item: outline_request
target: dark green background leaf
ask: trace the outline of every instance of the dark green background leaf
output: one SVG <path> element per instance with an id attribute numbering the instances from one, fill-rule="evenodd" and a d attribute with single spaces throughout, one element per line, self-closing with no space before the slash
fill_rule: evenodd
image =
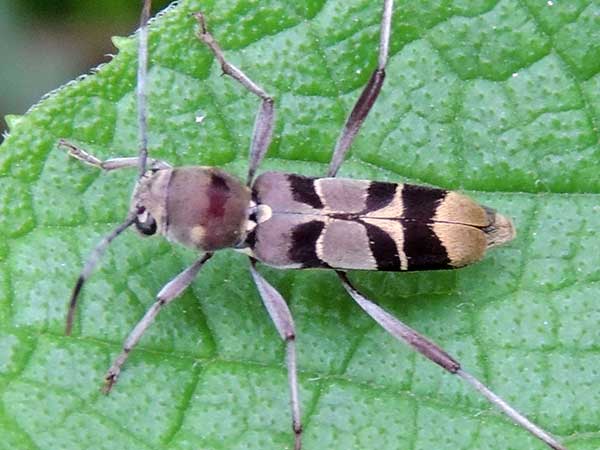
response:
<path id="1" fill-rule="evenodd" d="M 542 426 L 563 437 L 571 450 L 600 448 L 600 251 L 600 144 L 600 5 L 594 1 L 453 1 L 399 2 L 395 10 L 390 64 L 384 90 L 341 172 L 345 176 L 399 181 L 410 180 L 469 191 L 476 198 L 514 218 L 520 236 L 473 267 L 453 272 L 396 274 L 358 273 L 351 277 L 385 307 L 459 356 L 465 366 Z M 134 352 L 111 396 L 99 392 L 104 371 L 161 286 L 193 260 L 195 254 L 157 239 L 140 239 L 132 231 L 119 238 L 84 291 L 73 338 L 63 336 L 66 301 L 83 260 L 99 237 L 125 216 L 134 179 L 133 173 L 102 174 L 67 157 L 55 144 L 61 136 L 77 142 L 102 157 L 136 154 L 135 86 L 136 42 L 121 37 L 118 57 L 94 74 L 66 86 L 21 117 L 10 117 L 11 132 L 0 149 L 0 433 L 0 449 L 279 449 L 291 447 L 283 347 L 251 284 L 244 257 L 226 250 L 214 258 L 187 293 L 163 313 Z M 177 164 L 218 165 L 243 176 L 257 100 L 221 74 L 211 55 L 194 37 L 195 24 L 189 13 L 202 8 L 229 58 L 277 97 L 276 137 L 263 168 L 323 175 L 340 127 L 376 61 L 380 1 L 263 1 L 187 2 L 172 9 L 151 25 L 150 146 L 152 155 Z M 306 449 L 520 449 L 545 448 L 455 379 L 388 337 L 346 297 L 333 274 L 321 271 L 286 272 L 260 268 L 288 300 L 297 323 Z M 201 125 L 194 123 L 197 115 L 207 116 Z"/>

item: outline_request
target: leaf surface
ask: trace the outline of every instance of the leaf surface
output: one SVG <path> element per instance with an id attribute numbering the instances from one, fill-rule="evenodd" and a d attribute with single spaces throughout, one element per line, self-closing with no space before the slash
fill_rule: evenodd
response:
<path id="1" fill-rule="evenodd" d="M 519 237 L 478 264 L 459 271 L 399 274 L 352 273 L 352 280 L 384 307 L 449 350 L 472 372 L 532 419 L 563 438 L 571 450 L 600 447 L 600 253 L 598 249 L 600 222 L 600 7 L 596 1 L 455 1 L 400 2 L 395 9 L 390 60 L 383 92 L 352 149 L 340 176 L 423 183 L 463 190 L 514 219 Z M 10 117 L 10 132 L 0 152 L 0 447 L 26 449 L 279 449 L 292 447 L 283 346 L 251 282 L 245 257 L 229 251 L 219 252 L 200 274 L 190 290 L 161 314 L 133 353 L 111 395 L 100 394 L 101 379 L 124 339 L 164 284 L 194 260 L 195 254 L 159 239 L 141 239 L 132 231 L 118 238 L 84 290 L 72 338 L 63 335 L 66 304 L 78 271 L 94 243 L 126 215 L 134 172 L 102 174 L 71 159 L 55 146 L 59 137 L 71 139 L 102 158 L 135 155 L 137 136 L 135 97 L 136 44 L 133 38 L 118 38 L 119 55 L 92 75 L 65 86 L 21 117 Z M 210 53 L 194 38 L 195 24 L 189 14 L 202 8 L 227 57 L 276 98 L 276 136 L 262 168 L 323 175 L 340 127 L 376 63 L 381 5 L 372 1 L 237 1 L 201 2 L 185 0 L 152 23 L 149 96 L 150 154 L 176 164 L 217 165 L 244 177 L 257 99 L 221 74 Z M 306 449 L 540 449 L 544 446 L 508 421 L 462 383 L 387 336 L 350 301 L 332 273 L 321 271 L 282 271 L 261 267 L 261 271 L 287 299 L 296 320 Z"/>

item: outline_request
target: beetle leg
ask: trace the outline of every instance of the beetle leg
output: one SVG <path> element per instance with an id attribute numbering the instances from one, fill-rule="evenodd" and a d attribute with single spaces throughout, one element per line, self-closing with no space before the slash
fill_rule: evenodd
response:
<path id="1" fill-rule="evenodd" d="M 462 378 L 520 426 L 528 431 L 548 445 L 551 449 L 560 450 L 567 450 L 554 437 L 530 421 L 476 378 L 462 369 L 460 363 L 434 343 L 387 312 L 375 303 L 368 299 L 352 286 L 345 273 L 336 271 L 345 289 L 364 311 L 396 339 L 403 341 L 417 351 L 449 372 Z"/>
<path id="2" fill-rule="evenodd" d="M 213 253 L 206 253 L 193 264 L 187 268 L 166 284 L 157 295 L 156 301 L 147 311 L 143 318 L 138 322 L 125 341 L 121 352 L 109 369 L 105 377 L 104 393 L 108 393 L 116 382 L 121 369 L 133 347 L 138 343 L 144 333 L 152 323 L 162 308 L 170 303 L 174 300 L 191 284 L 195 277 L 206 261 L 212 257 Z"/>
<path id="3" fill-rule="evenodd" d="M 350 146 L 376 100 L 383 84 L 385 76 L 385 69 L 388 58 L 389 43 L 391 31 L 391 21 L 393 5 L 393 0 L 384 0 L 384 5 L 380 31 L 380 39 L 378 64 L 348 117 L 337 141 L 330 164 L 328 169 L 327 176 L 331 177 L 335 177 Z"/>
<path id="4" fill-rule="evenodd" d="M 59 146 L 66 148 L 69 155 L 70 156 L 83 162 L 91 166 L 107 171 L 115 170 L 125 168 L 138 167 L 140 157 L 121 157 L 104 160 L 100 160 L 100 159 L 72 143 L 62 138 L 59 142 Z M 166 162 L 161 160 L 151 159 L 149 161 L 149 167 L 152 169 L 164 169 L 172 167 Z"/>
<path id="5" fill-rule="evenodd" d="M 261 276 L 256 270 L 255 265 L 256 261 L 251 258 L 250 270 L 254 281 L 260 294 L 262 300 L 281 338 L 285 342 L 286 348 L 286 360 L 290 393 L 290 401 L 292 413 L 292 423 L 295 439 L 294 450 L 301 450 L 301 439 L 302 431 L 300 407 L 298 388 L 296 348 L 295 347 L 295 328 L 293 318 L 286 302 L 276 289 Z"/>
<path id="6" fill-rule="evenodd" d="M 263 158 L 271 142 L 275 116 L 274 109 L 274 99 L 239 69 L 228 62 L 225 58 L 222 50 L 212 35 L 208 32 L 205 20 L 201 12 L 194 14 L 200 25 L 200 29 L 197 35 L 200 40 L 206 44 L 213 53 L 221 66 L 223 73 L 229 75 L 262 100 L 256 116 L 250 150 L 249 167 L 247 178 L 247 186 L 251 185 L 255 172 Z"/>

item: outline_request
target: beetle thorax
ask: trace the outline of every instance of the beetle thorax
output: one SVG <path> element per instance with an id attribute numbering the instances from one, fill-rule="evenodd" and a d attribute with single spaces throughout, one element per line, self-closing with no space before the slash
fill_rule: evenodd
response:
<path id="1" fill-rule="evenodd" d="M 247 214 L 251 198 L 250 190 L 232 176 L 216 168 L 193 166 L 159 170 L 144 177 L 139 183 L 133 198 L 134 206 L 147 212 L 156 222 L 157 231 L 171 240 L 192 248 L 207 251 L 236 246 L 245 238 Z"/>

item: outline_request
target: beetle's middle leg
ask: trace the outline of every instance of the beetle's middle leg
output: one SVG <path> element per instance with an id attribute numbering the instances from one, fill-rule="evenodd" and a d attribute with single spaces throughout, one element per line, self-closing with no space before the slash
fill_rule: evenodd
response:
<path id="1" fill-rule="evenodd" d="M 251 259 L 250 270 L 262 300 L 281 338 L 285 342 L 286 348 L 286 362 L 288 374 L 288 381 L 290 393 L 290 402 L 292 414 L 292 425 L 295 439 L 294 450 L 301 450 L 302 445 L 301 442 L 302 430 L 297 372 L 297 363 L 295 343 L 296 334 L 295 327 L 291 313 L 287 304 L 279 292 L 260 275 L 256 270 L 255 265 L 255 260 Z"/>
<path id="2" fill-rule="evenodd" d="M 371 109 L 379 94 L 385 78 L 385 68 L 387 63 L 390 37 L 391 31 L 391 23 L 393 4 L 393 0 L 384 0 L 384 5 L 380 30 L 380 39 L 378 63 L 376 68 L 349 115 L 337 141 L 328 169 L 327 176 L 331 177 L 335 177 L 339 169 L 350 146 Z"/>
<path id="3" fill-rule="evenodd" d="M 206 253 L 190 266 L 165 285 L 157 295 L 156 301 L 147 311 L 142 319 L 138 322 L 125 341 L 121 352 L 110 367 L 105 376 L 105 384 L 103 389 L 104 393 L 108 393 L 116 382 L 121 369 L 133 347 L 138 343 L 144 333 L 152 323 L 162 308 L 170 303 L 178 297 L 192 282 L 206 261 L 212 257 L 213 253 Z"/>
<path id="4" fill-rule="evenodd" d="M 65 148 L 70 156 L 81 161 L 86 164 L 102 170 L 109 171 L 125 168 L 138 167 L 140 157 L 121 157 L 102 160 L 91 154 L 85 150 L 64 139 L 59 139 L 59 146 Z M 161 160 L 149 159 L 148 167 L 152 169 L 164 169 L 172 167 L 166 162 Z"/>
<path id="5" fill-rule="evenodd" d="M 263 158 L 271 142 L 275 115 L 273 98 L 261 87 L 253 81 L 238 68 L 233 65 L 226 60 L 222 50 L 212 35 L 208 32 L 205 20 L 202 13 L 196 13 L 195 16 L 199 23 L 200 27 L 198 34 L 198 38 L 206 44 L 208 48 L 212 51 L 221 66 L 223 73 L 229 75 L 241 84 L 248 90 L 260 98 L 262 101 L 256 116 L 250 151 L 248 175 L 247 176 L 247 185 L 250 186 L 254 177 L 255 172 Z"/>

